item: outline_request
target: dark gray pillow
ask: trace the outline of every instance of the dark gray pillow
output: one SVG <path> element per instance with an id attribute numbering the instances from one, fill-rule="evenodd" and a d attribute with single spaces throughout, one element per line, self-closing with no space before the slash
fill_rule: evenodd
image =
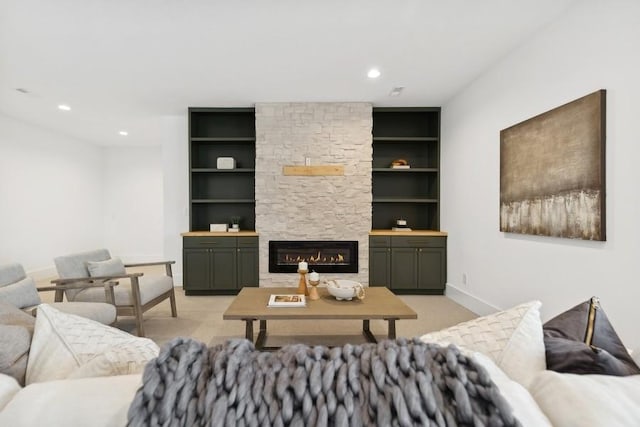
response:
<path id="1" fill-rule="evenodd" d="M 589 300 L 576 306 L 553 318 L 543 325 L 546 356 L 547 369 L 563 373 L 586 374 L 599 374 L 621 376 L 640 374 L 640 368 L 636 365 L 609 321 L 597 298 L 593 297 Z"/>

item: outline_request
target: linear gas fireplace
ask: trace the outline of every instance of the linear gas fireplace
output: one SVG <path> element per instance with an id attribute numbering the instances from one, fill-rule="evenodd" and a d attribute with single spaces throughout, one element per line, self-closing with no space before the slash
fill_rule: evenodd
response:
<path id="1" fill-rule="evenodd" d="M 358 273 L 358 241 L 269 241 L 269 273 L 296 273 L 300 261 L 307 261 L 309 271 L 329 273 Z"/>

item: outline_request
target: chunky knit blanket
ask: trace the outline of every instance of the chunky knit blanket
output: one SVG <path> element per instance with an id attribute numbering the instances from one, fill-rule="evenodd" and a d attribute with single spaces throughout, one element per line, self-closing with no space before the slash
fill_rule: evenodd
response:
<path id="1" fill-rule="evenodd" d="M 163 347 L 158 357 L 146 365 L 142 383 L 128 411 L 128 426 L 302 426 L 520 426 L 511 409 L 485 371 L 453 346 L 445 348 L 413 339 L 386 340 L 376 344 L 346 345 L 342 347 L 291 345 L 274 352 L 257 351 L 249 340 L 235 340 L 209 348 L 203 343 L 188 338 L 176 338 Z"/>

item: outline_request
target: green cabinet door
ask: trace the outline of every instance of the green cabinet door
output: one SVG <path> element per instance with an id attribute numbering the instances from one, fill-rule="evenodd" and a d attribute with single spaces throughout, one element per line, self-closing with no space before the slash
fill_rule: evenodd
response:
<path id="1" fill-rule="evenodd" d="M 245 286 L 250 287 L 258 287 L 259 280 L 258 273 L 258 266 L 259 262 L 258 257 L 258 247 L 239 247 L 237 250 L 237 279 L 238 290 Z"/>
<path id="2" fill-rule="evenodd" d="M 417 250 L 414 248 L 391 248 L 391 289 L 394 290 L 413 290 L 418 288 L 418 277 L 417 254 Z"/>
<path id="3" fill-rule="evenodd" d="M 197 249 L 189 248 L 183 250 L 183 267 L 184 271 L 183 284 L 184 291 L 199 290 L 206 290 L 210 289 L 210 253 L 209 249 Z"/>
<path id="4" fill-rule="evenodd" d="M 391 269 L 391 249 L 387 247 L 370 247 L 369 268 L 369 286 L 385 286 L 390 287 Z"/>
<path id="5" fill-rule="evenodd" d="M 446 274 L 446 250 L 443 248 L 419 248 L 417 254 L 418 278 L 418 288 L 427 290 L 444 290 L 446 281 L 445 272 Z"/>
<path id="6" fill-rule="evenodd" d="M 216 248 L 211 250 L 211 265 L 212 269 L 211 274 L 211 285 L 210 289 L 215 290 L 233 290 L 237 289 L 236 283 L 237 271 L 237 267 L 236 248 Z"/>

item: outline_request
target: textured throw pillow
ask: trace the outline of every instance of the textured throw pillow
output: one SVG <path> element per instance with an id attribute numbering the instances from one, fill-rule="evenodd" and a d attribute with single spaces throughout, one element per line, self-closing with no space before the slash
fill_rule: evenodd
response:
<path id="1" fill-rule="evenodd" d="M 483 353 L 493 360 L 508 376 L 526 387 L 538 371 L 545 370 L 545 352 L 540 311 L 541 303 L 536 300 L 516 306 L 510 309 L 468 321 L 440 331 L 424 335 L 420 338 L 426 342 L 433 342 L 443 345 L 453 344 L 469 350 Z"/>
<path id="2" fill-rule="evenodd" d="M 14 306 L 0 301 L 0 373 L 9 375 L 15 378 L 20 384 L 24 384 L 31 339 L 34 327 L 35 319 Z"/>
<path id="3" fill-rule="evenodd" d="M 123 263 L 120 258 L 113 258 L 103 261 L 88 261 L 87 266 L 89 273 L 91 277 L 98 277 L 118 275 L 127 274 Z"/>
<path id="4" fill-rule="evenodd" d="M 27 277 L 14 283 L 0 287 L 0 301 L 5 302 L 19 308 L 31 307 L 40 304 L 41 300 L 38 294 L 35 282 L 31 277 Z"/>
<path id="5" fill-rule="evenodd" d="M 589 300 L 574 307 L 546 322 L 543 327 L 547 366 L 549 370 L 565 373 L 586 374 L 598 374 L 622 376 L 640 374 L 640 369 L 633 360 L 609 321 L 597 298 L 593 297 Z"/>
<path id="6" fill-rule="evenodd" d="M 154 342 L 146 338 L 139 338 L 122 331 L 79 316 L 63 313 L 43 303 L 38 309 L 32 343 L 27 367 L 26 384 L 60 379 L 99 376 L 130 374 L 141 372 L 146 363 L 158 355 L 159 348 Z"/>

